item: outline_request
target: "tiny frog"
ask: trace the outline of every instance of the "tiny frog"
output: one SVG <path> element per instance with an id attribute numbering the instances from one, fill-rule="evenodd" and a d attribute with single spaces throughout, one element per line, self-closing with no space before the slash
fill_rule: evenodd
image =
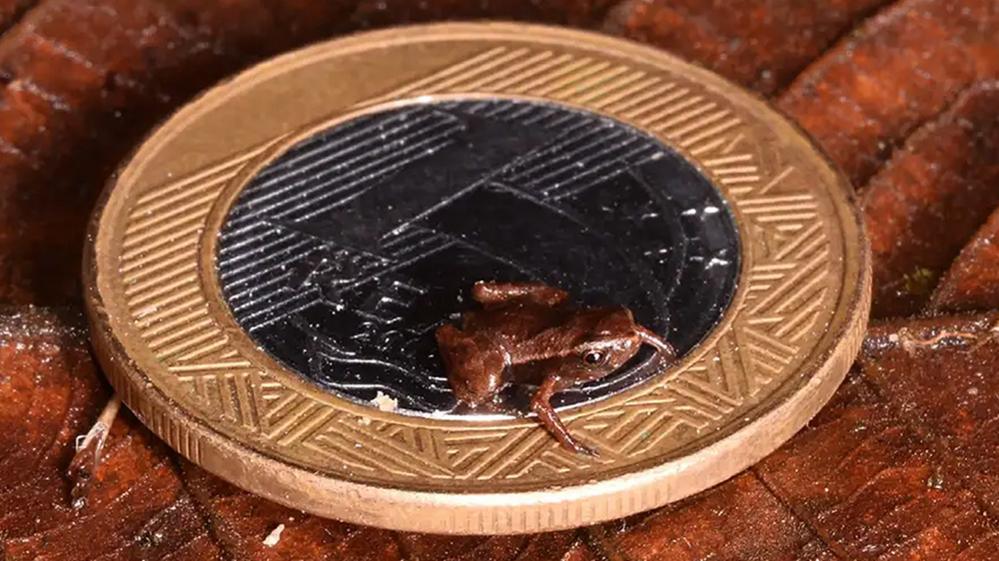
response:
<path id="1" fill-rule="evenodd" d="M 436 338 L 451 387 L 459 402 L 473 408 L 494 406 L 501 390 L 509 384 L 529 384 L 539 387 L 531 400 L 531 409 L 544 427 L 564 448 L 577 453 L 596 455 L 596 451 L 579 442 L 568 431 L 549 401 L 554 394 L 574 385 L 602 378 L 618 369 L 638 352 L 643 343 L 651 345 L 669 361 L 676 357 L 673 347 L 660 336 L 635 323 L 632 313 L 624 306 L 583 309 L 570 305 L 567 292 L 541 283 L 506 283 L 478 282 L 472 287 L 471 296 L 482 308 L 463 313 L 461 329 L 447 323 L 436 330 Z"/>

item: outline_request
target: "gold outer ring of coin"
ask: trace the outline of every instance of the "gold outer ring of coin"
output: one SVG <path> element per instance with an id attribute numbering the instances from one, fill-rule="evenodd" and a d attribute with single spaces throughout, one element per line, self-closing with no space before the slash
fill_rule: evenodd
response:
<path id="1" fill-rule="evenodd" d="M 269 60 L 210 90 L 172 116 L 142 144 L 111 181 L 92 220 L 84 273 L 94 346 L 106 374 L 127 405 L 153 431 L 189 460 L 238 486 L 285 505 L 327 517 L 398 530 L 458 534 L 528 533 L 583 526 L 658 507 L 719 483 L 764 457 L 792 436 L 828 401 L 857 354 L 869 312 L 871 280 L 869 253 L 849 185 L 800 130 L 758 98 L 710 72 L 652 48 L 587 32 L 509 23 L 454 23 L 383 30 L 326 42 Z M 561 413 L 571 429 L 602 448 L 600 458 L 582 458 L 563 451 L 530 419 L 470 421 L 413 416 L 366 406 L 322 390 L 282 367 L 238 327 L 222 300 L 214 269 L 215 236 L 234 198 L 255 172 L 297 141 L 353 116 L 402 103 L 479 96 L 536 99 L 606 115 L 655 136 L 694 164 L 724 196 L 735 215 L 744 254 L 736 293 L 720 322 L 698 346 L 662 374 L 601 401 L 571 408 Z"/>

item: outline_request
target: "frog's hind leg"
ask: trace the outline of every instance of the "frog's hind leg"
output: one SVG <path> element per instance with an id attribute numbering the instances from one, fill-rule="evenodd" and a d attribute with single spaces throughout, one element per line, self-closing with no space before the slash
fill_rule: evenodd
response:
<path id="1" fill-rule="evenodd" d="M 563 304 L 568 298 L 568 292 L 540 283 L 504 283 L 479 281 L 472 287 L 472 298 L 487 308 L 491 306 L 505 304 L 516 301 L 524 301 L 543 306 L 553 307 Z"/>
<path id="2" fill-rule="evenodd" d="M 552 397 L 558 390 L 558 379 L 553 377 L 547 377 L 541 385 L 531 401 L 531 408 L 536 414 L 540 423 L 566 450 L 577 453 L 595 457 L 599 455 L 597 451 L 575 439 L 561 420 L 550 401 Z"/>
<path id="3" fill-rule="evenodd" d="M 487 340 L 469 335 L 450 324 L 445 324 L 437 330 L 435 335 L 451 388 L 459 402 L 475 407 L 490 402 L 497 397 L 504 384 L 503 376 L 506 368 L 506 362 L 502 352 L 496 344 L 490 344 Z"/>

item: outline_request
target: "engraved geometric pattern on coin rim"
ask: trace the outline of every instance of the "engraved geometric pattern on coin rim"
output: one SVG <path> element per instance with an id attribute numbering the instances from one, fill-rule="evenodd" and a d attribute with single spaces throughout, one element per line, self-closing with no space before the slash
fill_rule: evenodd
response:
<path id="1" fill-rule="evenodd" d="M 732 419 L 742 406 L 793 366 L 801 338 L 823 320 L 822 303 L 827 296 L 829 239 L 811 192 L 783 188 L 794 167 L 767 174 L 753 150 L 745 150 L 740 119 L 713 95 L 696 87 L 620 64 L 548 50 L 496 47 L 396 89 L 368 103 L 395 101 L 417 92 L 421 95 L 468 93 L 529 96 L 583 106 L 620 116 L 644 130 L 657 133 L 709 171 L 760 241 L 743 250 L 751 261 L 743 308 L 729 330 L 691 366 L 623 403 L 574 418 L 569 425 L 599 447 L 601 458 L 583 458 L 565 453 L 537 426 L 492 430 L 442 430 L 374 420 L 367 421 L 290 389 L 239 354 L 211 316 L 197 269 L 200 235 L 214 201 L 241 170 L 271 155 L 271 149 L 290 135 L 283 135 L 203 170 L 145 192 L 132 207 L 124 236 L 120 266 L 128 309 L 147 347 L 189 391 L 189 396 L 221 414 L 219 421 L 237 425 L 287 450 L 299 447 L 359 473 L 387 472 L 402 477 L 491 480 L 593 469 L 598 464 L 621 464 L 655 451 L 669 437 L 679 438 L 674 450 Z M 189 436 L 179 435 L 177 444 L 190 448 Z M 355 442 L 364 442 L 364 450 L 355 449 Z"/>

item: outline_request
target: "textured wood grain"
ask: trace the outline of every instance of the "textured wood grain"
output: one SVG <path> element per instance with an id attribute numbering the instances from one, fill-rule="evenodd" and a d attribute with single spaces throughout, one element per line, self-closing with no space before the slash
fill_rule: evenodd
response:
<path id="1" fill-rule="evenodd" d="M 239 490 L 184 461 L 181 472 L 187 488 L 200 506 L 215 538 L 223 549 L 236 559 L 278 560 L 291 558 L 316 560 L 361 559 L 377 559 L 381 560 L 400 559 L 399 547 L 389 532 L 352 526 L 303 514 L 269 502 Z M 264 539 L 282 524 L 279 541 L 272 546 L 265 545 Z"/>
<path id="2" fill-rule="evenodd" d="M 815 2 L 800 2 L 792 0 L 625 0 L 610 11 L 605 30 L 669 50 L 712 69 L 739 83 L 765 94 L 773 94 L 784 87 L 807 65 L 858 22 L 888 2 L 884 0 L 846 0 Z"/>
<path id="3" fill-rule="evenodd" d="M 994 0 L 899 0 L 876 16 L 867 20 L 854 34 L 829 50 L 797 77 L 779 101 L 779 106 L 810 132 L 857 186 L 863 185 L 898 145 L 918 126 L 942 111 L 964 89 L 974 82 L 996 77 L 999 70 L 999 11 Z"/>
<path id="4" fill-rule="evenodd" d="M 945 476 L 943 463 L 920 438 L 917 430 L 898 418 L 884 402 L 867 387 L 863 379 L 854 378 L 846 383 L 832 403 L 794 440 L 757 466 L 756 470 L 774 490 L 843 559 L 951 559 L 969 544 L 986 538 L 996 531 L 987 515 L 978 508 L 974 494 Z"/>
<path id="5" fill-rule="evenodd" d="M 746 473 L 677 506 L 664 508 L 624 531 L 615 532 L 613 523 L 606 526 L 601 542 L 604 549 L 624 558 L 644 561 L 717 559 L 722 560 L 764 560 L 835 559 L 834 555 L 809 527 L 774 496 L 753 473 Z"/>
<path id="6" fill-rule="evenodd" d="M 19 304 L 75 302 L 81 231 L 92 199 L 116 163 L 156 121 L 201 88 L 261 57 L 351 29 L 445 18 L 494 17 L 587 26 L 652 43 L 698 62 L 768 96 L 816 138 L 860 190 L 878 272 L 876 310 L 883 317 L 960 310 L 991 310 L 999 307 L 999 222 L 994 78 L 999 77 L 999 5 L 993 0 L 750 0 L 697 2 L 693 0 L 424 1 L 194 0 L 0 0 L 0 120 L 0 257 L 0 301 Z M 873 327 L 857 367 L 829 407 L 780 451 L 740 476 L 682 503 L 594 528 L 533 536 L 460 538 L 393 533 L 320 519 L 270 503 L 227 485 L 171 453 L 127 413 L 116 424 L 85 504 L 71 505 L 65 472 L 76 438 L 94 421 L 108 393 L 90 357 L 78 312 L 42 310 L 24 306 L 0 314 L 0 559 L 274 559 L 493 560 L 856 559 L 999 560 L 999 316 L 994 313 L 893 320 Z M 263 542 L 282 523 L 280 538 L 272 548 Z"/>
<path id="7" fill-rule="evenodd" d="M 0 232 L 0 299 L 13 302 L 60 303 L 78 299 L 79 250 L 88 208 L 113 167 L 155 122 L 193 93 L 259 57 L 341 30 L 350 6 L 347 2 L 322 2 L 238 0 L 216 4 L 188 0 L 50 0 L 32 9 L 11 31 L 0 37 L 0 75 L 4 84 L 0 96 L 0 221 L 15 225 Z"/>
<path id="8" fill-rule="evenodd" d="M 556 23 L 564 25 L 591 25 L 601 20 L 606 10 L 614 4 L 615 0 L 551 0 L 547 1 L 527 0 L 501 0 L 479 1 L 456 0 L 388 1 L 382 0 L 359 0 L 350 21 L 359 28 L 368 28 L 389 25 L 419 22 L 450 20 L 490 19 Z"/>
<path id="9" fill-rule="evenodd" d="M 955 311 L 999 308 L 999 209 L 995 209 L 985 224 L 977 231 L 974 237 L 963 249 L 940 282 L 932 298 L 931 305 L 932 310 Z"/>
<path id="10" fill-rule="evenodd" d="M 861 360 L 864 375 L 899 415 L 913 426 L 926 441 L 932 443 L 942 463 L 941 480 L 947 480 L 947 487 L 962 485 L 973 491 L 978 503 L 995 517 L 999 514 L 999 375 L 999 313 L 977 316 L 890 323 L 876 327 L 868 338 L 868 351 Z"/>
<path id="11" fill-rule="evenodd" d="M 115 424 L 104 453 L 104 465 L 96 474 L 84 505 L 71 505 L 68 481 L 63 474 L 72 455 L 75 436 L 87 430 L 108 394 L 90 358 L 80 316 L 71 312 L 57 314 L 28 309 L 0 314 L 0 426 L 0 537 L 0 559 L 7 561 L 30 559 L 160 558 L 168 556 L 193 560 L 219 558 L 220 551 L 210 538 L 204 521 L 173 467 L 174 460 L 166 448 L 127 413 Z"/>
<path id="12" fill-rule="evenodd" d="M 999 81 L 975 84 L 960 95 L 951 108 L 918 129 L 871 180 L 862 196 L 866 227 L 871 242 L 874 265 L 874 316 L 910 316 L 926 305 L 939 277 L 958 254 L 963 246 L 999 203 L 999 166 L 996 161 L 999 143 Z"/>

